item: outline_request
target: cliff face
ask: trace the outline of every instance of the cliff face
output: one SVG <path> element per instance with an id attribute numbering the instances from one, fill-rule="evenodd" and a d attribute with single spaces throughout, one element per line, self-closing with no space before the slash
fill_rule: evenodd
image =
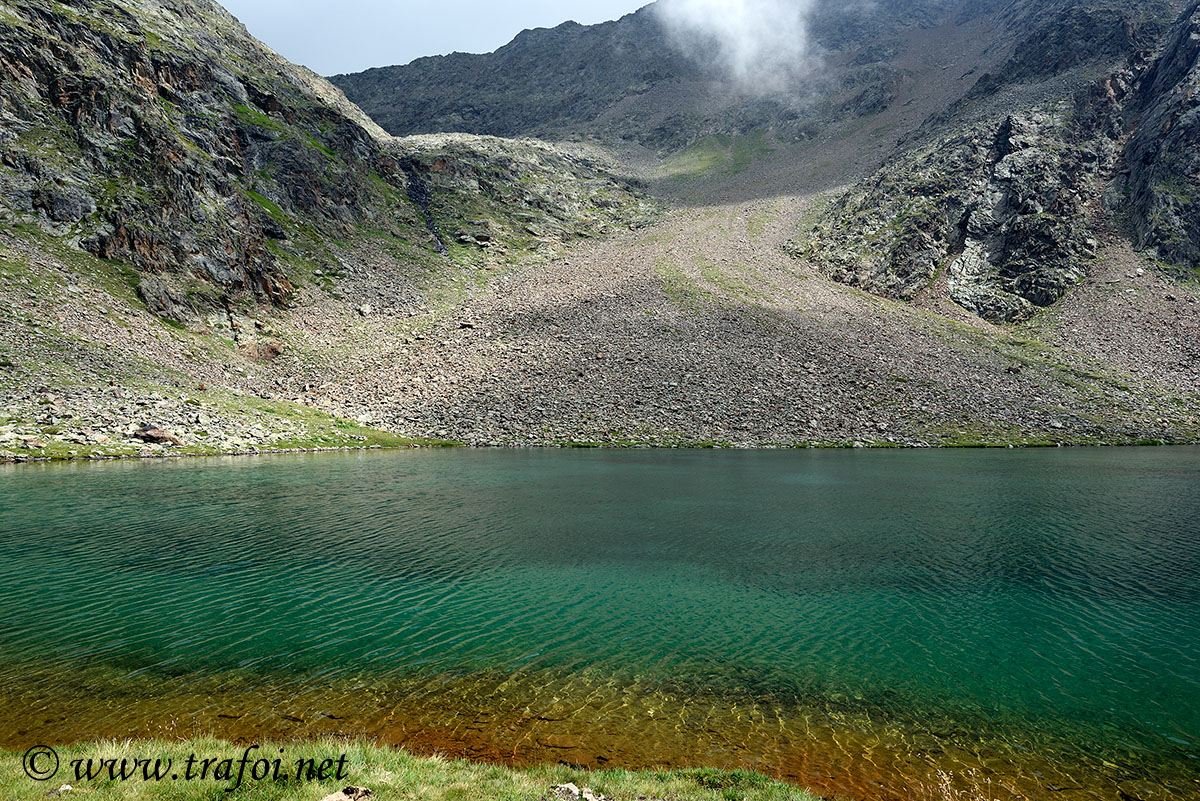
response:
<path id="1" fill-rule="evenodd" d="M 814 229 L 790 245 L 793 252 L 820 266 L 831 278 L 889 297 L 910 301 L 944 272 L 950 300 L 995 323 L 1027 319 L 1036 308 L 1051 305 L 1085 274 L 1097 244 L 1092 234 L 1089 205 L 1098 195 L 1101 178 L 1111 169 L 1119 153 L 1121 101 L 1128 92 L 1128 80 L 1113 78 L 1073 99 L 976 125 L 941 140 L 884 169 L 834 202 Z"/>
<path id="2" fill-rule="evenodd" d="M 88 0 L 64 4 L 25 0 L 1 6 L 0 59 L 0 162 L 0 197 L 10 216 L 30 217 L 99 257 L 126 260 L 147 274 L 176 273 L 185 277 L 189 293 L 249 293 L 279 302 L 292 291 L 291 280 L 267 245 L 272 238 L 283 239 L 276 209 L 299 215 L 320 234 L 343 234 L 357 221 L 374 220 L 385 226 L 403 225 L 385 191 L 367 177 L 377 173 L 392 189 L 404 191 L 403 175 L 359 121 L 313 91 L 318 80 L 287 64 L 248 36 L 240 24 L 215 4 L 182 0 L 149 4 L 135 13 L 118 3 Z"/>
<path id="3" fill-rule="evenodd" d="M 1137 243 L 1155 252 L 1160 260 L 1194 274 L 1200 267 L 1200 149 L 1200 7 L 1193 3 L 1183 14 L 1174 28 L 1162 53 L 1143 81 L 1136 100 L 1136 110 L 1140 117 L 1125 154 L 1125 168 L 1116 188 L 1127 198 L 1127 207 Z"/>
<path id="4" fill-rule="evenodd" d="M 298 266 L 332 262 L 329 241 L 347 241 L 366 230 L 415 243 L 414 259 L 434 258 L 442 247 L 430 223 L 429 199 L 422 194 L 437 158 L 394 141 L 323 79 L 287 62 L 252 38 L 233 17 L 209 0 L 148 0 L 144 2 L 15 0 L 0 5 L 0 215 L 11 221 L 32 223 L 100 257 L 128 262 L 143 275 L 138 292 L 150 309 L 176 320 L 239 296 L 284 303 L 304 276 Z M 523 160 L 518 175 L 510 167 L 493 170 L 495 182 L 519 186 L 527 171 L 547 166 L 557 179 L 605 182 L 622 201 L 633 197 L 586 160 L 541 152 Z M 561 209 L 517 190 L 497 215 L 518 230 L 526 223 L 513 216 L 526 201 L 542 204 L 534 214 L 578 218 L 577 209 Z M 445 219 L 474 204 L 476 187 L 463 185 L 458 192 L 439 194 L 439 215 Z M 477 165 L 489 162 L 489 146 L 482 139 L 468 146 Z M 614 203 L 607 216 L 619 217 L 625 205 Z"/>

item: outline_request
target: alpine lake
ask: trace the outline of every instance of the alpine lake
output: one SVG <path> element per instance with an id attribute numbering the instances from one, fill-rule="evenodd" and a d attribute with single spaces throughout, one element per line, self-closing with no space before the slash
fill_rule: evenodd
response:
<path id="1" fill-rule="evenodd" d="M 421 450 L 7 466 L 0 471 L 0 745 L 13 750 L 102 738 L 218 736 L 236 740 L 357 735 L 412 749 L 514 764 L 561 762 L 585 766 L 749 767 L 845 799 L 909 799 L 942 782 L 989 799 L 1200 799 L 1200 448 L 1182 447 L 964 451 Z"/>

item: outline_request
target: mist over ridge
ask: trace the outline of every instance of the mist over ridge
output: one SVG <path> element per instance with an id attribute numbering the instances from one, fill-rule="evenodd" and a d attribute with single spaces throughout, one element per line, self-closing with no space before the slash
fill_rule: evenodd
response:
<path id="1" fill-rule="evenodd" d="M 819 61 L 808 31 L 807 22 L 815 4 L 814 0 L 662 0 L 652 7 L 673 46 L 681 52 L 748 93 L 764 93 L 782 90 L 814 68 Z"/>

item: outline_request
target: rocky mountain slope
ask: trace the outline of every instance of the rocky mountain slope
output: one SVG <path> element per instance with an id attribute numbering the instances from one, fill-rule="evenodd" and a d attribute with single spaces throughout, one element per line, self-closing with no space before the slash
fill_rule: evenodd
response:
<path id="1" fill-rule="evenodd" d="M 127 262 L 146 276 L 170 275 L 172 286 L 153 278 L 139 285 L 143 300 L 182 320 L 187 306 L 210 307 L 242 294 L 281 303 L 294 291 L 296 260 L 321 261 L 325 241 L 351 239 L 361 228 L 409 240 L 419 249 L 440 249 L 427 217 L 476 203 L 475 184 L 489 172 L 491 195 L 506 196 L 529 167 L 545 180 L 517 198 L 518 206 L 545 205 L 547 183 L 580 201 L 566 213 L 582 212 L 600 175 L 582 161 L 533 147 L 522 165 L 510 150 L 494 161 L 487 149 L 461 143 L 447 156 L 393 142 L 324 81 L 284 61 L 257 42 L 221 7 L 207 2 L 168 2 L 126 6 L 105 2 L 58 3 L 29 1 L 1 5 L 0 52 L 4 52 L 1 199 L 8 215 L 70 239 L 95 256 Z M 468 179 L 470 189 L 448 179 L 451 174 Z"/>
<path id="2" fill-rule="evenodd" d="M 595 120 L 627 96 L 644 94 L 662 82 L 680 78 L 696 80 L 700 72 L 692 61 L 675 51 L 650 10 L 645 9 L 616 21 L 590 27 L 568 22 L 550 30 L 526 31 L 492 55 L 457 54 L 421 59 L 405 67 L 376 68 L 360 74 L 335 76 L 330 81 L 348 93 L 386 129 L 399 135 L 452 131 L 493 134 L 499 136 L 548 136 Z"/>
<path id="3" fill-rule="evenodd" d="M 971 126 L 954 128 L 955 114 L 944 115 L 925 131 L 949 128 L 954 132 L 912 149 L 837 201 L 818 226 L 792 245 L 793 252 L 821 266 L 831 278 L 905 301 L 930 290 L 991 321 L 1029 319 L 1036 308 L 1050 306 L 1089 273 L 1098 238 L 1115 213 L 1133 223 L 1137 243 L 1160 256 L 1181 257 L 1184 273 L 1194 269 L 1187 219 L 1196 215 L 1169 185 L 1187 180 L 1181 163 L 1165 164 L 1160 144 L 1180 116 L 1178 84 L 1187 77 L 1178 48 L 1192 36 L 1191 10 L 1167 30 L 1170 42 L 1156 60 L 1154 54 L 1162 29 L 1156 18 L 1112 32 L 1109 23 L 1072 26 L 1075 10 L 1064 10 L 1049 26 L 1058 36 L 1083 36 L 1087 52 L 1123 57 L 1107 70 L 1071 73 L 1047 55 L 1062 52 L 1037 31 L 1018 44 L 998 77 L 985 76 L 951 111 L 983 107 L 988 116 Z M 1036 104 L 1006 114 L 996 101 L 1009 83 L 1021 89 L 1050 74 L 1057 97 L 1041 92 Z M 1174 132 L 1165 147 L 1180 149 L 1181 132 Z M 1157 106 L 1157 117 L 1144 111 Z"/>
<path id="4" fill-rule="evenodd" d="M 18 401 L 8 413 L 19 420 L 53 392 L 36 387 L 95 380 L 97 369 L 117 383 L 136 373 L 155 385 L 182 383 L 174 372 L 209 374 L 223 362 L 275 358 L 284 344 L 242 318 L 294 306 L 307 294 L 345 294 L 338 276 L 368 272 L 378 275 L 378 285 L 410 283 L 418 294 L 466 281 L 533 253 L 551 254 L 579 235 L 592 236 L 610 226 L 639 225 L 653 214 L 653 205 L 588 157 L 545 146 L 461 136 L 409 142 L 394 141 L 324 80 L 288 63 L 252 38 L 232 16 L 208 0 L 145 2 L 15 0 L 0 4 L 0 233 L 7 323 L 3 331 L 5 395 Z M 90 329 L 81 319 L 97 306 L 118 326 L 143 328 L 120 359 L 105 354 L 122 335 Z M 169 360 L 146 343 L 165 334 L 146 314 L 168 323 L 166 336 L 183 337 Z M 9 443 L 46 440 L 45 431 L 9 431 Z M 60 349 L 67 342 L 79 348 L 60 362 L 41 349 Z M 149 355 L 156 365 L 131 363 L 131 357 Z"/>
<path id="5" fill-rule="evenodd" d="M 1177 107 L 1194 60 L 1188 25 L 1173 22 L 1181 7 L 1165 0 L 1118 3 L 1107 0 L 1012 0 L 955 4 L 914 0 L 857 7 L 818 2 L 807 24 L 823 69 L 770 94 L 740 92 L 676 47 L 663 13 L 666 0 L 613 23 L 587 28 L 569 23 L 552 30 L 528 31 L 494 54 L 453 56 L 333 78 L 355 99 L 393 130 L 454 129 L 634 140 L 666 152 L 714 133 L 768 135 L 779 142 L 842 137 L 850 127 L 890 116 L 898 147 L 883 169 L 833 204 L 818 226 L 793 242 L 791 251 L 818 264 L 829 277 L 905 301 L 941 282 L 951 301 L 993 322 L 1027 319 L 1035 308 L 1049 306 L 1088 273 L 1087 263 L 1095 255 L 1097 219 L 1091 201 L 1120 175 L 1108 207 L 1126 207 L 1136 242 L 1188 271 L 1198 264 L 1189 230 L 1197 215 L 1179 211 L 1190 199 L 1189 126 L 1173 127 L 1188 111 Z M 963 66 L 967 84 L 937 79 L 913 56 L 938 57 L 941 71 Z M 921 31 L 938 31 L 944 50 L 924 53 Z M 970 29 L 984 47 L 955 41 L 952 29 Z M 924 116 L 901 113 L 914 100 L 927 106 Z"/>
<path id="6" fill-rule="evenodd" d="M 719 60 L 679 46 L 679 33 L 664 10 L 671 0 L 660 0 L 616 21 L 593 26 L 565 23 L 555 28 L 526 31 L 495 53 L 475 55 L 459 53 L 331 77 L 332 81 L 385 128 L 395 134 L 460 131 L 506 136 L 581 137 L 640 143 L 663 155 L 707 135 L 745 133 L 768 126 L 784 141 L 814 139 L 839 122 L 867 117 L 885 110 L 920 73 L 905 57 L 920 44 L 920 32 L 949 27 L 968 28 L 986 40 L 967 67 L 979 96 L 991 95 L 1005 84 L 1036 81 L 1121 58 L 1155 36 L 1175 11 L 1169 0 L 1139 0 L 1133 3 L 1060 0 L 887 0 L 871 3 L 813 2 L 806 15 L 806 47 L 798 48 L 811 63 L 778 86 L 776 81 L 748 87 L 714 66 Z M 957 42 L 945 52 L 944 68 L 956 53 Z"/>
<path id="7" fill-rule="evenodd" d="M 820 266 L 832 278 L 888 297 L 910 300 L 944 277 L 950 300 L 992 322 L 1010 322 L 1030 318 L 1035 307 L 1048 307 L 1088 273 L 1086 263 L 1095 256 L 1097 243 L 1088 226 L 1088 205 L 1100 190 L 1100 180 L 1113 166 L 1121 131 L 1108 94 L 1101 94 L 1096 105 L 1064 103 L 1009 116 L 997 123 L 982 123 L 935 143 L 884 169 L 831 205 L 814 231 L 791 247 L 792 252 Z"/>
<path id="8" fill-rule="evenodd" d="M 521 293 L 477 301 L 505 319 L 526 297 L 557 297 L 535 305 L 554 333 L 550 347 L 488 355 L 473 344 L 467 352 L 513 380 L 497 384 L 481 376 L 412 416 L 440 421 L 436 430 L 471 430 L 473 439 L 559 439 L 583 432 L 596 441 L 826 441 L 1085 440 L 1122 428 L 1110 412 L 1142 420 L 1116 439 L 1158 439 L 1159 410 L 1193 408 L 1195 395 L 1159 402 L 1137 395 L 1118 402 L 1116 385 L 1195 393 L 1200 352 L 1194 290 L 1153 269 L 1154 252 L 1130 254 L 1122 219 L 1139 218 L 1121 185 L 1138 127 L 1150 77 L 1162 61 L 1177 65 L 1168 85 L 1182 81 L 1195 60 L 1174 52 L 1186 41 L 1176 3 L 1011 1 L 958 4 L 907 1 L 860 8 L 818 3 L 809 24 L 827 70 L 779 96 L 741 96 L 672 49 L 651 7 L 606 26 L 529 31 L 495 54 L 435 59 L 334 79 L 395 131 L 464 127 L 641 143 L 666 156 L 648 174 L 677 177 L 654 186 L 698 209 L 677 211 L 650 240 L 589 248 L 588 256 L 553 265 L 555 278 L 528 272 Z M 822 277 L 906 304 L 874 306 L 799 278 Z M 548 401 L 530 413 L 517 398 L 496 396 L 511 384 L 533 386 Z M 642 367 L 636 393 L 612 365 Z M 881 386 L 880 371 L 894 376 L 899 406 Z M 479 408 L 503 408 L 506 425 L 478 416 Z M 939 329 L 946 319 L 967 324 L 974 333 Z M 755 389 L 751 399 L 721 391 L 728 385 Z M 631 288 L 648 282 L 661 284 L 663 297 Z M 627 53 L 616 74 L 596 67 Z M 636 346 L 646 340 L 675 343 L 651 352 Z M 538 103 L 511 102 L 518 85 Z M 473 77 L 494 72 L 505 78 L 486 85 Z M 1137 246 L 1156 249 L 1161 241 L 1135 236 Z M 575 92 L 574 116 L 557 110 Z M 789 267 L 771 243 L 798 258 Z M 934 419 L 962 422 L 940 429 Z"/>
<path id="9" fill-rule="evenodd" d="M 834 203 L 816 226 L 791 245 L 792 252 L 820 266 L 829 277 L 890 297 L 910 300 L 922 293 L 940 295 L 994 323 L 1028 319 L 1039 308 L 1050 307 L 1091 272 L 1098 241 L 1110 227 L 1117 226 L 1166 269 L 1183 278 L 1197 274 L 1196 226 L 1200 215 L 1190 192 L 1196 150 L 1188 117 L 1188 88 L 1195 65 L 1195 5 L 1168 27 L 1153 17 L 1112 30 L 1088 12 L 1075 27 L 1059 16 L 1050 16 L 1056 42 L 1038 30 L 1017 44 L 998 76 L 985 76 L 951 111 L 924 127 L 933 140 L 910 149 Z M 1121 58 L 1114 64 L 1078 73 L 1049 58 L 1064 36 L 1081 36 L 1084 50 Z M 964 127 L 957 121 L 967 110 L 984 119 Z M 1035 81 L 1050 75 L 1050 87 Z"/>
<path id="10" fill-rule="evenodd" d="M 1200 102 L 1195 93 L 1200 83 L 1200 6 L 1194 3 L 1187 7 L 1169 34 L 1165 47 L 1139 80 L 1137 92 L 1127 104 L 1126 117 L 1135 121 L 1112 192 L 1117 210 L 1125 211 L 1137 244 L 1155 251 L 1160 261 L 1194 274 L 1200 266 L 1200 219 L 1195 208 L 1200 186 L 1200 121 L 1196 118 Z"/>
<path id="11" fill-rule="evenodd" d="M 563 146 L 462 132 L 392 138 L 325 81 L 281 60 L 208 0 L 3 0 L 0 22 L 0 458 L 82 457 L 450 441 L 478 444 L 923 445 L 1192 442 L 1200 438 L 1200 294 L 1190 273 L 1192 16 L 1166 4 L 1011 0 L 966 4 L 913 0 L 817 7 L 808 24 L 827 69 L 797 90 L 750 96 L 661 48 L 647 10 L 606 26 L 531 32 L 495 57 L 454 57 L 404 68 L 416 118 L 444 127 L 592 140 Z M 486 86 L 467 73 L 483 65 L 492 73 Z"/>

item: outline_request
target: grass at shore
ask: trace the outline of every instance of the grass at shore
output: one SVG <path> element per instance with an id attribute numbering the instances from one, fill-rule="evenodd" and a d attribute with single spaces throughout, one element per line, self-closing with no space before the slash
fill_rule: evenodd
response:
<path id="1" fill-rule="evenodd" d="M 266 434 L 231 441 L 214 438 L 205 431 L 183 430 L 171 425 L 185 440 L 182 446 L 153 446 L 131 438 L 114 435 L 103 442 L 90 442 L 78 435 L 78 426 L 61 425 L 49 426 L 34 422 L 29 418 L 11 418 L 0 411 L 0 462 L 19 461 L 59 461 L 159 457 L 205 456 L 323 450 L 434 447 L 451 447 L 463 444 L 452 441 L 406 436 L 368 426 L 296 403 L 247 397 L 235 397 L 215 391 L 191 393 L 205 401 L 193 399 L 198 409 L 219 410 L 234 425 L 261 427 Z M 15 426 L 29 432 L 26 439 L 19 436 L 14 440 L 3 434 Z"/>
<path id="2" fill-rule="evenodd" d="M 816 797 L 801 789 L 749 771 L 721 771 L 710 769 L 658 770 L 582 770 L 560 765 L 516 768 L 435 757 L 418 757 L 404 751 L 359 741 L 326 740 L 292 743 L 265 743 L 250 753 L 244 771 L 239 767 L 247 748 L 214 739 L 196 739 L 183 742 L 145 741 L 109 741 L 56 748 L 59 771 L 45 781 L 33 781 L 23 768 L 23 752 L 0 751 L 0 799 L 43 799 L 66 783 L 73 788 L 57 797 L 65 798 L 197 801 L 232 799 L 239 801 L 316 801 L 349 785 L 369 788 L 377 799 L 408 798 L 430 801 L 513 801 L 551 797 L 551 787 L 569 782 L 620 801 L 637 798 L 708 801 L 816 801 Z M 135 757 L 150 761 L 149 768 L 137 767 L 136 775 L 124 780 L 111 778 L 106 762 L 102 777 L 76 779 L 76 760 L 81 774 L 91 759 L 93 774 L 102 760 L 116 760 L 117 776 L 124 758 L 127 774 Z M 297 770 L 319 769 L 325 764 L 324 781 L 314 775 L 296 780 Z M 55 762 L 49 756 L 34 760 L 36 769 L 45 770 Z M 204 760 L 210 760 L 207 779 L 198 778 Z M 258 771 L 266 777 L 255 780 L 252 775 L 256 760 L 262 759 Z M 145 779 L 144 772 L 154 776 L 156 759 L 162 780 Z M 193 779 L 186 778 L 190 756 Z M 344 754 L 340 779 L 338 762 Z"/>

